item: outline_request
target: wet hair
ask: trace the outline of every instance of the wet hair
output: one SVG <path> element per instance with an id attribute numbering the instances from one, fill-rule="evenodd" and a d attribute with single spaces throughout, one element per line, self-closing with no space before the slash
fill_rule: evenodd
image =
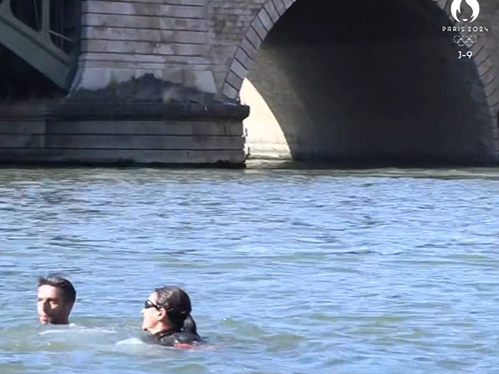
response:
<path id="1" fill-rule="evenodd" d="M 166 287 L 158 288 L 153 291 L 158 295 L 157 305 L 165 309 L 169 320 L 173 327 L 197 335 L 197 327 L 195 322 L 191 315 L 192 308 L 190 299 L 187 293 L 179 287 L 174 287 L 168 286 Z"/>
<path id="2" fill-rule="evenodd" d="M 76 300 L 76 291 L 72 283 L 68 280 L 64 278 L 60 277 L 56 275 L 50 275 L 46 277 L 38 277 L 38 287 L 45 285 L 48 285 L 57 288 L 60 292 L 62 296 L 63 301 L 72 304 L 74 304 Z"/>

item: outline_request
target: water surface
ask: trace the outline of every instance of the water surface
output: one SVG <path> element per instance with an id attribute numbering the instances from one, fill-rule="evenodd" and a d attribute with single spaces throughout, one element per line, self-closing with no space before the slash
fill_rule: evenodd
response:
<path id="1" fill-rule="evenodd" d="M 499 174 L 481 170 L 431 172 L 390 170 L 357 172 L 282 170 L 206 171 L 68 169 L 27 170 L 8 169 L 0 172 L 0 373 L 233 373 L 248 374 L 333 373 L 340 374 L 405 373 L 494 373 L 499 365 L 498 345 L 499 317 L 499 223 Z M 140 342 L 140 307 L 153 288 L 165 285 L 181 285 L 190 293 L 200 334 L 209 338 L 211 350 L 188 351 L 151 347 Z M 69 276 L 78 290 L 78 300 L 68 327 L 39 327 L 35 314 L 36 277 L 54 271 Z"/>

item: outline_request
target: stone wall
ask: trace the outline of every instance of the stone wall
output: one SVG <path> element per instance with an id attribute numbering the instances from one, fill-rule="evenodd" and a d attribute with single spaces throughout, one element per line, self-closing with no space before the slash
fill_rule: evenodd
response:
<path id="1" fill-rule="evenodd" d="M 203 91 L 213 93 L 217 91 L 212 71 L 213 67 L 209 42 L 205 0 L 166 0 L 106 1 L 88 0 L 82 2 L 82 53 L 80 59 L 80 68 L 73 87 L 77 89 L 82 88 L 91 90 L 104 88 L 113 82 L 122 82 L 150 73 L 162 80 L 199 88 Z"/>
<path id="2" fill-rule="evenodd" d="M 114 82 L 122 82 L 150 73 L 159 79 L 192 87 L 211 93 L 221 93 L 230 66 L 246 31 L 263 5 L 264 0 L 130 0 L 108 1 L 87 0 L 82 2 L 82 52 L 79 63 L 79 70 L 73 86 L 75 90 L 82 88 L 91 90 L 104 88 Z"/>
<path id="3" fill-rule="evenodd" d="M 38 165 L 42 164 L 107 165 L 133 165 L 192 166 L 243 167 L 246 159 L 241 122 L 239 118 L 227 119 L 223 121 L 200 117 L 185 121 L 167 118 L 169 113 L 174 112 L 175 108 L 167 109 L 162 116 L 153 116 L 139 120 L 114 119 L 112 114 L 98 120 L 81 112 L 80 119 L 75 118 L 76 109 L 60 106 L 58 111 L 53 105 L 39 104 L 0 106 L 0 165 L 9 164 L 19 164 Z"/>
<path id="4" fill-rule="evenodd" d="M 230 66 L 234 63 L 241 63 L 238 61 L 245 61 L 245 56 L 242 51 L 237 53 L 239 47 L 244 40 L 244 36 L 265 2 L 265 0 L 207 0 L 208 4 L 208 27 L 210 39 L 210 43 L 214 52 L 214 57 L 213 61 L 214 65 L 215 80 L 219 90 L 225 90 L 226 95 L 232 97 L 237 97 L 237 95 L 229 85 L 224 87 L 227 77 L 231 77 L 229 70 Z M 238 73 L 242 79 L 247 71 L 244 67 Z M 253 46 L 246 46 L 250 48 Z"/>

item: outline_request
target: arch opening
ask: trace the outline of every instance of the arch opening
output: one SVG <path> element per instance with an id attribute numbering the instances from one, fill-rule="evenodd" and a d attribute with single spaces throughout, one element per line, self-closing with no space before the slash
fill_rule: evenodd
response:
<path id="1" fill-rule="evenodd" d="M 352 0 L 341 2 L 314 0 L 297 0 L 277 21 L 263 40 L 240 90 L 241 101 L 251 107 L 251 114 L 245 121 L 249 158 L 283 158 L 305 161 L 325 161 L 347 165 L 414 166 L 429 164 L 488 164 L 495 155 L 495 149 L 483 139 L 493 138 L 493 121 L 480 115 L 488 106 L 483 84 L 473 59 L 458 59 L 458 51 L 467 52 L 452 41 L 454 34 L 442 31 L 442 27 L 452 25 L 448 14 L 431 1 L 417 2 L 410 0 Z"/>

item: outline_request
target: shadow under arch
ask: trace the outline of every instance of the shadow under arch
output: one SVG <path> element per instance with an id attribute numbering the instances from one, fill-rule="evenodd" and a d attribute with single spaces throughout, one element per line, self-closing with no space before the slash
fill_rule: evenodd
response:
<path id="1" fill-rule="evenodd" d="M 497 160 L 497 128 L 495 116 L 488 98 L 489 85 L 497 85 L 488 53 L 480 39 L 471 48 L 474 58 L 458 60 L 458 51 L 467 52 L 452 41 L 454 34 L 442 31 L 442 27 L 452 25 L 448 2 L 443 9 L 432 1 L 416 3 L 410 0 L 352 0 L 343 2 L 314 0 L 287 2 L 269 0 L 252 23 L 237 52 L 225 84 L 234 89 L 223 91 L 240 93 L 241 101 L 251 107 L 250 117 L 245 121 L 249 157 L 268 158 L 278 157 L 309 161 L 324 161 L 355 166 L 423 166 L 439 164 L 490 165 Z M 250 70 L 246 78 L 240 76 L 241 68 Z"/>

